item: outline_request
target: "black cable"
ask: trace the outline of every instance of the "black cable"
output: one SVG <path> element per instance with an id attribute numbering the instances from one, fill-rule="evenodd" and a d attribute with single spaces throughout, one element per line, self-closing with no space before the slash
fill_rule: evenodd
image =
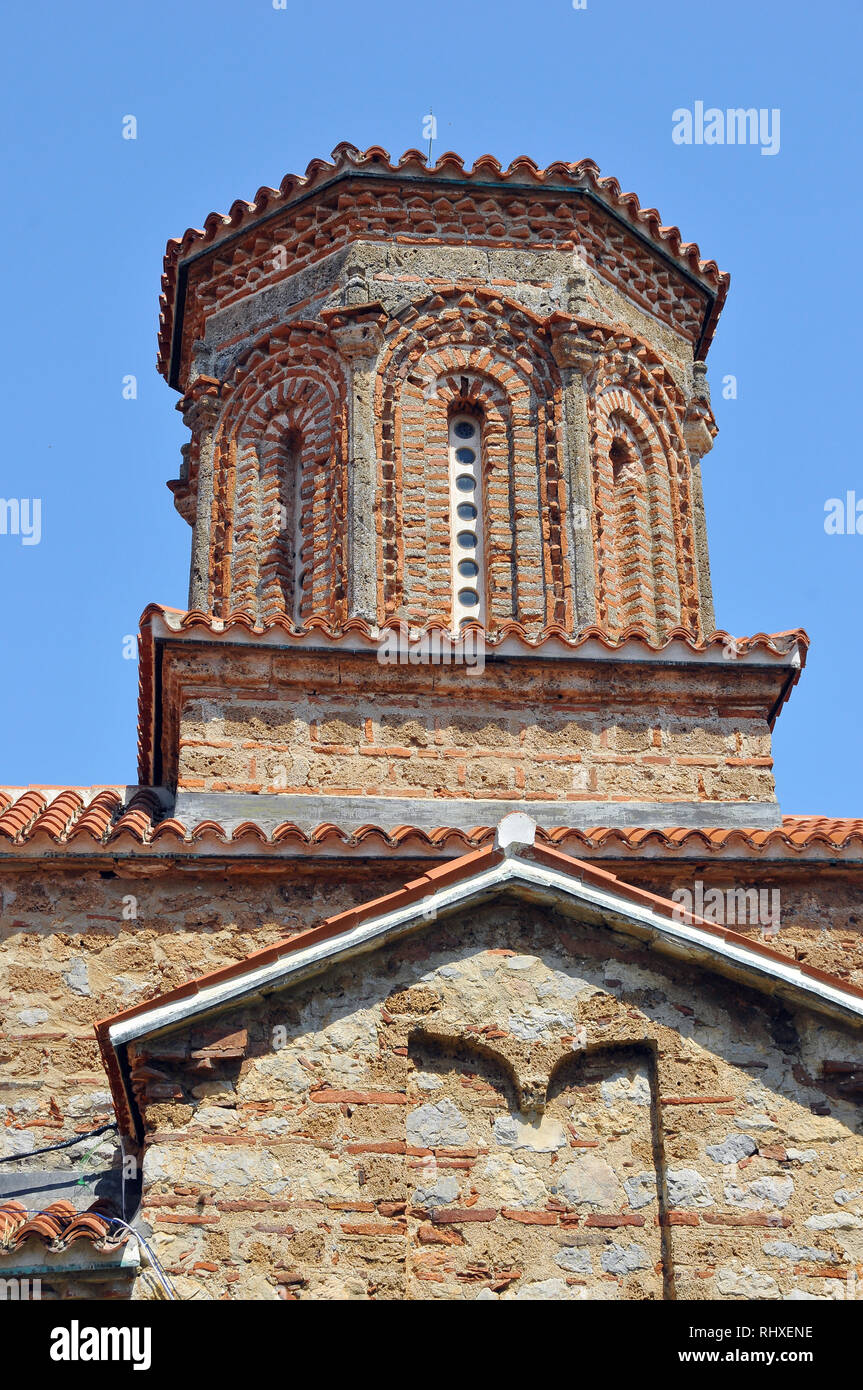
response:
<path id="1" fill-rule="evenodd" d="M 26 1160 L 46 1153 L 64 1149 L 72 1146 L 92 1137 L 117 1129 L 117 1123 L 109 1123 L 93 1130 L 58 1143 L 25 1153 L 0 1157 L 0 1163 L 12 1162 Z"/>

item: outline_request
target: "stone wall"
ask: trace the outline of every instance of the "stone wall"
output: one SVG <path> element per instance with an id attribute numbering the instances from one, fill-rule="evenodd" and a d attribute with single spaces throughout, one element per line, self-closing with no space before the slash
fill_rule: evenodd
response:
<path id="1" fill-rule="evenodd" d="M 3 909 L 0 924 L 0 1152 L 22 1154 L 112 1118 L 109 1095 L 92 1028 L 96 1020 L 243 958 L 256 950 L 308 928 L 325 917 L 398 888 L 420 871 L 416 861 L 340 863 L 329 858 L 316 862 L 287 861 L 257 869 L 249 864 L 172 866 L 170 861 L 106 859 L 104 866 L 5 868 L 0 878 Z M 863 983 L 863 941 L 859 911 L 859 870 L 821 869 L 816 877 L 804 867 L 670 863 L 612 865 L 627 882 L 664 895 L 697 886 L 750 887 L 780 894 L 781 912 L 778 934 L 768 937 L 771 947 L 859 986 Z M 809 1104 L 830 1104 L 823 1075 L 810 1075 Z M 743 921 L 733 929 L 761 940 L 763 927 Z"/>
<path id="2" fill-rule="evenodd" d="M 166 692 L 162 744 L 163 780 L 187 790 L 406 797 L 575 802 L 775 801 L 769 710 L 778 684 L 775 674 L 728 663 L 701 668 L 624 663 L 617 666 L 584 660 L 494 662 L 490 651 L 483 671 L 456 667 L 382 664 L 370 653 L 206 649 L 198 642 L 173 649 L 161 665 Z"/>
<path id="3" fill-rule="evenodd" d="M 835 1195 L 863 1190 L 857 1110 L 844 1082 L 860 1044 L 807 1016 L 793 1017 L 761 997 L 691 969 L 670 970 L 600 933 L 491 908 L 476 927 L 423 938 L 214 1028 L 219 1035 L 247 1031 L 247 1055 L 231 1077 L 185 1076 L 176 1058 L 155 1065 L 183 1095 L 152 1102 L 147 1112 L 155 1133 L 145 1214 L 160 1236 L 160 1257 L 199 1294 L 328 1296 L 336 1291 L 389 1296 L 407 1279 L 411 1297 L 515 1293 L 532 1282 L 569 1296 L 657 1297 L 672 1277 L 678 1298 L 826 1288 L 823 1270 L 851 1268 L 863 1206 Z M 22 1154 L 113 1118 L 92 1028 L 97 1019 L 243 957 L 336 911 L 391 890 L 416 874 L 416 865 L 281 865 L 270 872 L 116 862 L 114 869 L 5 871 L 2 882 L 0 1151 Z M 779 885 L 783 923 L 770 945 L 858 984 L 863 980 L 858 874 L 781 868 L 664 865 L 628 867 L 630 881 L 666 893 L 703 875 L 707 882 Z M 667 1167 L 698 1173 L 708 1191 L 669 1200 L 669 1228 L 655 1226 L 659 1196 L 638 1207 L 656 1167 L 656 1118 L 661 1115 Z M 550 1191 L 557 1163 L 594 1176 L 616 1175 L 615 1199 L 598 1208 Z M 468 1137 L 451 1144 L 422 1143 L 406 1117 L 445 1100 L 458 1108 Z M 542 1080 L 517 1017 L 534 1018 L 551 1084 L 539 1145 L 524 1108 Z M 291 1186 L 311 1158 L 337 1174 L 329 1196 L 300 1196 Z M 411 1196 L 439 1184 L 447 1206 L 495 1217 L 449 1221 Z M 706 1155 L 730 1137 L 742 1168 Z M 646 1079 L 667 1103 L 635 1104 Z M 102 1161 L 118 1160 L 110 1138 L 94 1151 Z M 272 1048 L 272 1028 L 285 1026 L 285 1047 Z M 542 1146 L 562 1128 L 568 1136 L 562 1148 Z M 673 1244 L 673 1258 L 656 1243 L 662 1231 Z M 347 1152 L 349 1144 L 398 1146 Z M 322 1270 L 320 1251 L 339 1258 Z M 218 1201 L 257 1204 L 221 1210 Z"/>
<path id="4" fill-rule="evenodd" d="M 724 980 L 665 962 L 623 937 L 501 901 L 239 1011 L 162 1035 L 132 1051 L 132 1074 L 148 1120 L 143 1205 L 161 1260 L 186 1294 L 239 1298 L 759 1298 L 838 1295 L 863 1258 L 863 1145 L 856 1106 L 838 1096 L 814 1107 L 806 1078 L 830 1063 L 861 1063 L 859 1039 Z"/>

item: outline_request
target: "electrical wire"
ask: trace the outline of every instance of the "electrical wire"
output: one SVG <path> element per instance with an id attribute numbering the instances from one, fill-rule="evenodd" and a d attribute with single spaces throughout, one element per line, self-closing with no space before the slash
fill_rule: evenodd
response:
<path id="1" fill-rule="evenodd" d="M 121 1226 L 137 1239 L 147 1252 L 151 1264 L 159 1281 L 166 1293 L 168 1299 L 172 1301 L 178 1301 L 178 1297 L 165 1272 L 149 1243 L 144 1236 L 127 1222 L 116 1217 L 108 1218 L 113 1224 Z"/>
<path id="2" fill-rule="evenodd" d="M 25 1161 L 37 1156 L 71 1147 L 89 1138 L 97 1136 L 113 1130 L 117 1130 L 117 1124 L 113 1122 L 88 1132 L 49 1146 L 23 1153 L 0 1157 L 0 1163 L 4 1163 Z"/>
<path id="3" fill-rule="evenodd" d="M 178 1297 L 156 1255 L 146 1238 L 125 1220 L 118 1217 L 105 1218 L 113 1225 L 121 1227 L 134 1237 L 144 1249 L 158 1281 L 169 1300 L 177 1301 Z M 88 1139 L 97 1137 L 109 1132 L 118 1130 L 117 1124 L 112 1122 L 67 1140 L 26 1153 L 0 1157 L 0 1163 L 27 1160 L 45 1153 L 53 1152 L 71 1147 Z M 41 1209 L 26 1209 L 28 1216 L 48 1214 Z M 84 1162 L 99 1145 L 95 1145 L 93 1150 L 82 1156 Z M 125 1218 L 125 1181 L 123 1187 L 123 1201 Z M 125 1157 L 121 1135 L 121 1154 Z"/>

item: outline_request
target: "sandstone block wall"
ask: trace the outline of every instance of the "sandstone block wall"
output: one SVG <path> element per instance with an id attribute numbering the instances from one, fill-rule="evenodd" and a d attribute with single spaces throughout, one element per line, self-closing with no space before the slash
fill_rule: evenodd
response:
<path id="1" fill-rule="evenodd" d="M 197 643 L 163 661 L 167 709 L 162 738 L 163 780 L 187 790 L 369 795 L 419 798 L 546 801 L 775 801 L 769 711 L 771 674 L 724 669 L 610 669 L 584 661 L 491 663 L 472 675 L 459 667 L 379 665 L 374 655 L 274 651 L 202 652 Z"/>
<path id="2" fill-rule="evenodd" d="M 634 718 L 612 726 L 600 713 L 557 712 L 542 718 L 514 704 L 505 709 L 471 714 L 431 711 L 419 700 L 407 698 L 382 708 L 377 702 L 358 710 L 348 698 L 298 702 L 288 710 L 242 701 L 214 710 L 211 702 L 188 707 L 181 738 L 177 785 L 189 790 L 344 794 L 483 799 L 653 801 L 774 800 L 770 734 L 765 724 L 753 719 L 745 730 L 727 728 L 716 720 L 712 728 L 672 718 L 643 721 Z"/>
<path id="3" fill-rule="evenodd" d="M 833 1296 L 863 1258 L 863 1140 L 854 1103 L 832 1096 L 829 1107 L 812 1107 L 807 1075 L 862 1061 L 858 1038 L 729 983 L 668 964 L 601 928 L 558 922 L 530 909 L 500 902 L 246 1009 L 142 1043 L 133 1054 L 132 1074 L 149 1123 L 143 1208 L 164 1263 L 185 1287 L 219 1297 L 532 1298 L 782 1298 L 801 1292 Z"/>

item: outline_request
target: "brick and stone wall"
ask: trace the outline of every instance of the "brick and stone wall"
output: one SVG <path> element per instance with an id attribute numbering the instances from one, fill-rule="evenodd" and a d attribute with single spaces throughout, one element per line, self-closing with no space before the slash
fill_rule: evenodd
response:
<path id="1" fill-rule="evenodd" d="M 47 868 L 44 864 L 4 870 L 1 879 L 3 910 L 0 919 L 0 1023 L 4 1053 L 0 1089 L 6 1109 L 0 1139 L 21 1141 L 22 1151 L 51 1141 L 51 1129 L 79 1113 L 105 1114 L 106 1084 L 91 1028 L 96 1020 L 238 960 L 265 946 L 309 928 L 327 916 L 399 888 L 418 873 L 416 861 L 349 863 L 328 858 L 312 863 L 278 863 L 265 869 L 235 862 L 181 867 L 165 862 L 105 860 L 106 867 Z M 863 985 L 863 934 L 861 930 L 859 869 L 822 869 L 816 877 L 805 867 L 756 864 L 658 863 L 611 864 L 624 880 L 667 897 L 679 888 L 693 890 L 696 881 L 725 890 L 731 885 L 779 892 L 781 904 L 779 931 L 768 940 L 771 947 L 856 985 Z M 740 921 L 733 929 L 760 938 L 762 927 Z M 61 1120 L 49 1114 L 52 1094 L 60 1105 Z M 85 1107 L 88 1092 L 99 1092 L 98 1105 Z M 817 1075 L 813 1100 L 824 1100 Z"/>
<path id="2" fill-rule="evenodd" d="M 406 1275 L 407 1232 L 417 1255 L 454 1251 L 451 1265 L 419 1259 L 413 1285 L 441 1294 L 516 1291 L 522 1281 L 505 1278 L 526 1259 L 537 1283 L 605 1296 L 658 1296 L 671 1267 L 678 1296 L 749 1296 L 749 1290 L 788 1290 L 805 1269 L 805 1290 L 825 1285 L 814 1269 L 850 1268 L 863 1205 L 834 1196 L 863 1190 L 855 1071 L 863 1069 L 858 1044 L 814 1019 L 787 1015 L 760 997 L 686 966 L 670 973 L 626 946 L 622 965 L 602 933 L 587 957 L 581 931 L 502 908 L 486 911 L 480 936 L 454 934 L 436 946 L 431 935 L 308 989 L 305 1005 L 286 992 L 277 1008 L 217 1025 L 204 1048 L 237 1031 L 249 1034 L 231 1084 L 153 1063 L 182 1094 L 149 1111 L 172 1180 L 152 1178 L 147 1219 L 165 1237 L 160 1256 L 202 1296 L 237 1285 L 236 1294 L 325 1289 L 320 1268 L 311 1276 L 300 1255 L 342 1238 L 361 1255 L 346 1292 L 369 1291 L 380 1263 Z M 0 929 L 0 1152 L 20 1155 L 110 1120 L 113 1110 L 92 1029 L 97 1019 L 239 959 L 340 910 L 393 890 L 418 872 L 414 863 L 281 862 L 268 867 L 107 858 L 98 866 L 5 868 Z M 863 944 L 859 921 L 859 871 L 788 865 L 671 863 L 614 865 L 630 881 L 663 895 L 702 882 L 779 889 L 782 917 L 771 947 L 858 985 L 863 981 Z M 346 1144 L 407 1144 L 406 1117 L 438 1094 L 458 1108 L 471 1138 L 453 1146 L 411 1143 L 412 1149 L 478 1149 L 477 1154 L 383 1152 L 367 1181 L 395 1172 L 403 1187 L 360 1190 L 357 1172 L 319 1206 L 280 1208 L 279 1203 L 304 1201 L 278 1178 L 272 1192 L 254 1176 L 283 1158 L 265 1148 L 271 1137 L 303 1131 L 294 1153 L 342 1164 Z M 682 1203 L 673 1220 L 674 1265 L 659 1251 L 656 1201 L 646 1211 L 624 1198 L 628 1179 L 656 1170 L 649 1108 L 623 1100 L 610 1119 L 601 1088 L 623 1068 L 655 1085 L 660 1046 L 670 1061 L 660 1094 L 690 1096 L 687 1104 L 661 1104 L 668 1166 L 697 1171 L 708 1185 L 712 1206 Z M 570 1090 L 589 1127 L 560 1149 L 519 1149 L 526 1083 L 515 1012 L 520 1007 L 572 1061 L 552 1079 L 545 1124 L 566 1126 Z M 600 1159 L 617 1177 L 613 1204 L 559 1210 L 559 1192 L 525 1207 L 540 1219 L 499 1214 L 522 1209 L 504 1178 L 514 1162 L 528 1170 L 526 1193 L 553 1186 L 551 1168 Z M 454 1222 L 395 1210 L 432 1169 L 459 1182 L 450 1206 L 495 1213 L 494 1220 Z M 713 1161 L 705 1152 L 735 1134 L 749 1135 L 758 1152 L 736 1138 L 742 1168 Z M 748 1189 L 763 1176 L 795 1187 L 787 1209 Z M 213 1180 L 212 1164 L 240 1160 L 250 1133 L 248 1179 Z M 586 1053 L 561 1040 L 593 1019 L 603 1025 Z M 322 1097 L 322 1091 L 399 1093 L 385 1104 Z M 326 1040 L 326 1009 L 341 1009 L 343 1049 Z M 648 1216 L 643 1225 L 600 1226 L 591 1217 Z M 573 999 L 561 993 L 563 977 L 590 981 Z M 95 1151 L 101 1162 L 119 1161 L 110 1136 Z M 273 1050 L 267 1041 L 277 1023 L 286 1026 L 285 1047 Z M 311 1087 L 307 1096 L 286 1088 L 285 1070 Z M 342 1226 L 397 1226 L 387 1234 L 342 1231 Z M 266 1249 L 234 1266 L 225 1251 Z M 330 1058 L 310 1074 L 296 1058 Z M 496 951 L 537 958 L 524 969 Z M 338 1265 L 326 1271 L 330 1291 L 340 1288 Z M 759 938 L 762 928 L 738 922 L 734 929 Z M 173 1167 L 190 1147 L 181 1179 Z M 221 1211 L 218 1201 L 254 1204 Z M 288 1106 L 306 1107 L 302 1126 Z M 71 1153 L 51 1161 L 72 1167 Z M 306 1284 L 278 1283 L 301 1274 Z"/>
<path id="3" fill-rule="evenodd" d="M 174 372 L 191 438 L 174 491 L 178 507 L 194 528 L 190 608 L 272 617 L 427 621 L 451 616 L 448 522 L 447 413 L 467 406 L 482 418 L 484 569 L 487 626 L 515 620 L 533 634 L 553 622 L 574 633 L 596 621 L 615 634 L 635 624 L 657 639 L 677 625 L 699 636 L 714 626 L 699 469 L 715 431 L 698 347 L 712 293 L 597 207 L 562 189 L 504 190 L 365 183 L 362 188 L 333 189 L 233 236 L 229 245 L 191 261 L 185 280 L 183 329 Z M 636 457 L 627 489 L 613 473 L 613 444 L 625 435 Z"/>
<path id="4" fill-rule="evenodd" d="M 601 928 L 561 922 L 529 908 L 499 903 L 271 997 L 265 1003 L 160 1036 L 132 1052 L 132 1078 L 148 1122 L 143 1209 L 162 1261 L 187 1292 L 255 1298 L 776 1298 L 799 1292 L 832 1295 L 863 1258 L 863 1149 L 857 1109 L 826 1081 L 830 1102 L 813 1104 L 810 1077 L 861 1063 L 859 1039 L 810 1016 L 686 966 L 676 967 Z"/>
<path id="5" fill-rule="evenodd" d="M 723 662 L 701 670 L 669 664 L 665 669 L 630 662 L 611 669 L 598 662 L 526 659 L 493 663 L 491 653 L 481 674 L 458 667 L 380 664 L 374 655 L 206 648 L 197 641 L 171 652 L 161 664 L 167 695 L 162 730 L 162 777 L 168 784 L 195 791 L 366 795 L 415 798 L 555 801 L 564 806 L 578 801 L 775 803 L 769 712 L 776 680 L 770 673 Z"/>

